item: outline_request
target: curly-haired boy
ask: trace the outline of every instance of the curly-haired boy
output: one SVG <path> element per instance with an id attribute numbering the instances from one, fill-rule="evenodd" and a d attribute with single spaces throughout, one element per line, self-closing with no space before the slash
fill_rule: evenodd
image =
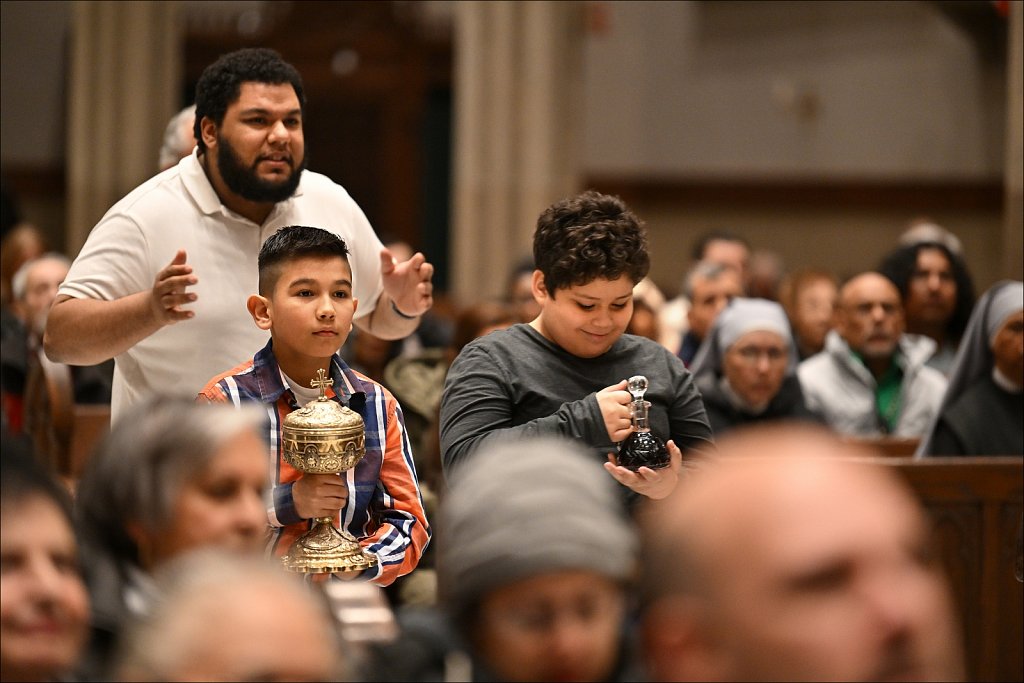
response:
<path id="1" fill-rule="evenodd" d="M 443 464 L 447 475 L 486 442 L 542 435 L 560 436 L 583 442 L 597 454 L 613 477 L 634 492 L 653 498 L 663 498 L 674 488 L 680 467 L 681 451 L 710 444 L 711 434 L 701 398 L 687 369 L 677 357 L 650 339 L 624 334 L 632 313 L 633 287 L 646 275 L 650 265 L 645 227 L 619 198 L 590 191 L 556 202 L 540 216 L 534 236 L 533 294 L 542 308 L 536 320 L 490 334 L 466 346 L 449 369 L 442 398 L 440 432 Z M 626 390 L 626 378 L 639 373 L 649 377 L 650 429 L 667 440 L 673 463 L 660 471 L 641 467 L 636 473 L 618 465 L 612 454 L 631 430 L 630 395 Z"/>

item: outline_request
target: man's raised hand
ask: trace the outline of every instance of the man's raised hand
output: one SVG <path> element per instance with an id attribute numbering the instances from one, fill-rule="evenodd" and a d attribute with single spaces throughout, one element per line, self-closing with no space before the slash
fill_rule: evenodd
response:
<path id="1" fill-rule="evenodd" d="M 434 269 L 433 265 L 427 262 L 425 256 L 419 251 L 406 261 L 396 262 L 389 250 L 385 248 L 380 252 L 383 286 L 385 291 L 399 311 L 408 316 L 420 316 L 432 307 L 432 280 Z"/>
<path id="2" fill-rule="evenodd" d="M 179 250 L 170 263 L 157 274 L 152 291 L 152 309 L 162 326 L 193 318 L 195 314 L 192 310 L 180 308 L 184 305 L 197 301 L 197 294 L 187 291 L 188 287 L 196 284 L 199 280 L 192 273 L 192 267 L 186 263 L 187 257 L 185 250 Z"/>

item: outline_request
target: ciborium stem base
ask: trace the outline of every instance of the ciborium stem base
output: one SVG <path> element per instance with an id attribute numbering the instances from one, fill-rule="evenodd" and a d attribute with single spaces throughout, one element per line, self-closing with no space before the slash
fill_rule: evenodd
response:
<path id="1" fill-rule="evenodd" d="M 286 570 L 298 573 L 332 573 L 361 571 L 377 565 L 377 558 L 363 551 L 357 541 L 348 533 L 337 529 L 330 517 L 316 518 L 315 526 L 293 542 L 287 554 L 281 558 Z"/>

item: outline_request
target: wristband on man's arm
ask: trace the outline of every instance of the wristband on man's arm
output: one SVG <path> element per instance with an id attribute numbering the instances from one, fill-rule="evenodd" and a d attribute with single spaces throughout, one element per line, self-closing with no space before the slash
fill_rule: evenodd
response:
<path id="1" fill-rule="evenodd" d="M 406 314 L 400 310 L 398 308 L 394 301 L 395 300 L 391 300 L 391 307 L 394 312 L 401 318 L 408 320 L 413 320 L 417 319 L 420 315 L 410 315 Z"/>

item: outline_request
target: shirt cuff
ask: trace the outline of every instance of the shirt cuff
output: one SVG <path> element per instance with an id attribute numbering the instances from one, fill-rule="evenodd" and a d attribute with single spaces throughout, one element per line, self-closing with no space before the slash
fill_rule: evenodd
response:
<path id="1" fill-rule="evenodd" d="M 290 482 L 285 484 L 274 487 L 273 495 L 274 513 L 279 524 L 283 526 L 300 523 L 305 521 L 296 510 L 292 491 L 294 482 Z"/>

